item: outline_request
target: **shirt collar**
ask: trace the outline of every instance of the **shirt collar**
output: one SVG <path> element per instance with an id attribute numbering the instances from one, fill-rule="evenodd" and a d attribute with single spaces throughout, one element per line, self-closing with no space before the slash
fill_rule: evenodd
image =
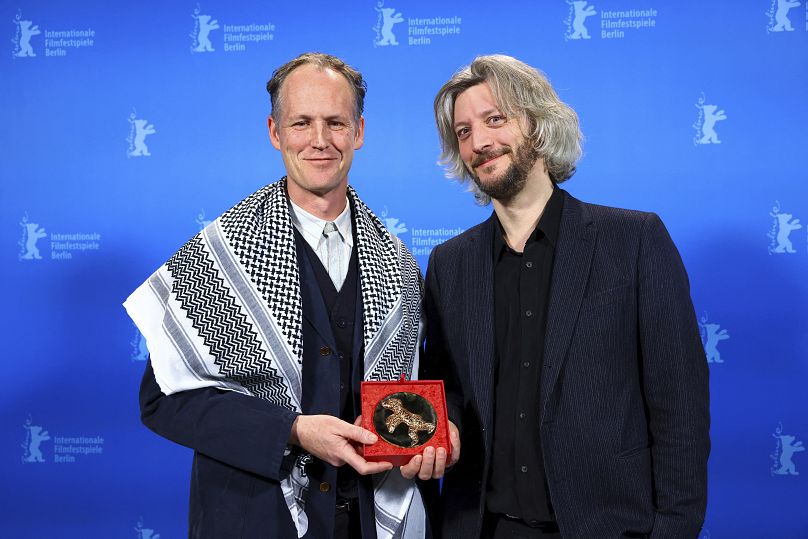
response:
<path id="1" fill-rule="evenodd" d="M 315 216 L 294 203 L 291 199 L 289 199 L 292 222 L 304 236 L 314 239 L 315 246 L 323 236 L 323 230 L 325 225 L 328 221 Z M 334 221 L 343 241 L 347 244 L 352 247 L 353 243 L 352 224 L 350 203 L 346 197 L 346 205 L 343 211 Z"/>
<path id="2" fill-rule="evenodd" d="M 563 207 L 563 197 L 561 191 L 554 184 L 552 193 L 546 204 L 541 216 L 534 230 L 528 238 L 527 243 L 538 241 L 543 237 L 547 239 L 550 245 L 554 248 L 557 244 L 561 218 L 561 214 Z M 495 260 L 499 259 L 506 248 L 510 248 L 504 238 L 501 224 L 495 212 L 494 255 Z"/>

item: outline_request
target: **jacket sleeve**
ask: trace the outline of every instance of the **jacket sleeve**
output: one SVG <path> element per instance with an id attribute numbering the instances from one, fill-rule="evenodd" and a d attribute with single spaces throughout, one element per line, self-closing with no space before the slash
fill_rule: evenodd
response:
<path id="1" fill-rule="evenodd" d="M 166 395 L 158 387 L 150 360 L 145 371 L 140 390 L 140 400 L 141 420 L 146 426 L 161 436 L 232 466 L 277 481 L 287 474 L 290 463 L 284 456 L 292 424 L 299 414 L 257 398 L 230 391 L 208 388 L 197 389 Z"/>
<path id="2" fill-rule="evenodd" d="M 463 400 L 462 390 L 456 372 L 456 366 L 451 357 L 445 341 L 444 324 L 442 317 L 440 289 L 438 271 L 437 254 L 440 248 L 434 248 L 430 256 L 426 277 L 425 306 L 426 326 L 425 352 L 421 363 L 419 377 L 423 379 L 443 380 L 446 396 L 448 417 L 462 433 L 462 422 Z"/>
<path id="3" fill-rule="evenodd" d="M 644 221 L 639 257 L 638 307 L 643 391 L 647 404 L 653 468 L 656 514 L 652 538 L 697 538 L 705 516 L 707 496 L 707 463 L 710 449 L 709 428 L 709 373 L 691 300 L 687 275 L 678 252 L 662 222 L 656 215 L 650 214 Z"/>

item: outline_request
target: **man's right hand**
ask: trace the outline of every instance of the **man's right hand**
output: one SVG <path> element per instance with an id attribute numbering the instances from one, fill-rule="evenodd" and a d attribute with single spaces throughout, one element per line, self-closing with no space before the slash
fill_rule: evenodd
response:
<path id="1" fill-rule="evenodd" d="M 377 436 L 369 431 L 357 425 L 353 425 L 330 415 L 300 415 L 295 420 L 292 426 L 289 442 L 301 447 L 316 457 L 337 467 L 347 464 L 356 470 L 360 475 L 368 475 L 382 472 L 392 469 L 392 465 L 388 462 L 367 462 L 356 450 L 354 444 L 372 445 L 378 440 Z"/>

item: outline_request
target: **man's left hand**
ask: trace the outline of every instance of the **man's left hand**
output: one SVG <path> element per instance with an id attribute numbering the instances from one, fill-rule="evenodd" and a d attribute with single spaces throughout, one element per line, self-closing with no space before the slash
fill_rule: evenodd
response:
<path id="1" fill-rule="evenodd" d="M 420 480 L 437 479 L 442 478 L 447 468 L 452 466 L 458 461 L 460 454 L 460 442 L 458 428 L 449 420 L 449 427 L 450 439 L 452 446 L 452 454 L 447 458 L 447 452 L 445 448 L 441 447 L 436 449 L 430 446 L 426 448 L 423 453 L 412 458 L 408 464 L 400 467 L 401 475 L 409 480 L 417 476 Z"/>

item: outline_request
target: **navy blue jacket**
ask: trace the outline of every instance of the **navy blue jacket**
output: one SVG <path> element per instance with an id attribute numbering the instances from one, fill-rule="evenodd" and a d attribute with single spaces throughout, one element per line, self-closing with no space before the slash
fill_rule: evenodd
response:
<path id="1" fill-rule="evenodd" d="M 689 291 L 689 284 L 680 256 L 657 215 L 581 203 L 564 191 L 564 203 L 550 289 L 541 385 L 540 434 L 550 497 L 564 539 L 643 537 L 684 539 L 697 537 L 705 515 L 709 442 L 708 371 Z M 427 342 L 421 377 L 445 379 L 450 418 L 461 428 L 460 461 L 445 475 L 440 516 L 443 536 L 467 539 L 480 535 L 491 455 L 495 372 L 495 341 L 492 238 L 496 224 L 494 217 L 433 249 L 426 277 Z"/>
<path id="2" fill-rule="evenodd" d="M 229 391 L 206 388 L 165 395 L 159 390 L 150 362 L 145 372 L 140 393 L 141 416 L 144 424 L 161 436 L 195 450 L 190 489 L 189 536 L 196 538 L 296 538 L 296 532 L 280 488 L 280 481 L 290 473 L 291 459 L 283 457 L 293 422 L 298 414 L 260 399 Z M 302 413 L 339 415 L 339 360 L 335 357 L 337 348 L 324 302 L 313 270 L 307 259 L 299 257 L 303 262 L 300 266 L 303 315 L 303 378 L 313 377 L 317 391 L 304 395 Z M 336 468 L 317 459 L 308 469 L 310 476 L 310 492 L 306 510 L 310 523 L 308 537 L 319 538 L 332 536 L 336 498 Z M 371 479 L 365 476 L 359 480 L 359 503 L 364 539 L 376 538 Z M 361 290 L 357 285 L 357 294 L 353 358 L 362 358 L 362 309 Z M 362 380 L 362 361 L 354 361 L 354 380 Z M 354 385 L 354 399 L 358 406 L 359 384 Z M 323 346 L 331 350 L 331 355 L 321 355 Z M 320 488 L 321 483 L 328 483 L 328 488 Z"/>

